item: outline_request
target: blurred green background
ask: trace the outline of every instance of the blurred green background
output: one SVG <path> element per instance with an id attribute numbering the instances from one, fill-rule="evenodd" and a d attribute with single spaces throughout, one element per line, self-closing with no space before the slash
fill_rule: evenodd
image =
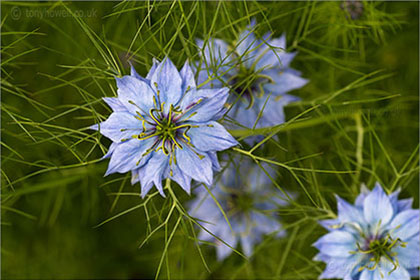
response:
<path id="1" fill-rule="evenodd" d="M 334 192 L 353 202 L 363 181 L 370 187 L 378 180 L 388 191 L 402 187 L 401 197 L 414 197 L 418 209 L 418 125 L 419 57 L 418 2 L 397 2 L 361 1 L 363 9 L 352 13 L 343 2 L 262 2 L 250 1 L 214 2 L 152 1 L 126 2 L 7 2 L 1 1 L 1 86 L 2 96 L 1 129 L 2 158 L 1 233 L 1 276 L 5 279 L 144 279 L 155 278 L 161 260 L 159 279 L 316 279 L 325 265 L 311 260 L 317 251 L 310 245 L 325 232 L 315 222 L 336 210 Z M 186 59 L 198 60 L 195 38 L 217 37 L 231 42 L 253 17 L 257 19 L 259 34 L 272 31 L 276 37 L 286 32 L 289 51 L 299 51 L 292 65 L 311 81 L 306 87 L 292 92 L 303 100 L 286 108 L 288 124 L 279 130 L 278 137 L 255 151 L 256 155 L 310 171 L 296 171 L 279 167 L 277 183 L 287 190 L 298 193 L 298 207 L 283 208 L 278 212 L 289 234 L 288 238 L 277 240 L 267 237 L 249 261 L 234 253 L 221 264 L 216 261 L 214 248 L 208 245 L 200 245 L 201 252 L 211 272 L 206 271 L 190 224 L 184 218 L 164 256 L 166 241 L 177 219 L 173 217 L 139 249 L 148 234 L 165 221 L 171 201 L 154 195 L 143 208 L 138 185 L 130 186 L 130 174 L 116 174 L 103 178 L 108 161 L 99 161 L 111 142 L 86 128 L 108 117 L 110 110 L 100 99 L 116 95 L 115 77 L 129 73 L 128 59 L 132 62 L 139 73 L 145 76 L 154 56 L 161 59 L 167 54 L 179 68 Z M 185 202 L 191 198 L 174 186 L 178 199 Z M 101 222 L 134 207 L 130 211 L 98 227 Z M 234 131 L 236 137 L 247 135 L 250 131 Z"/>

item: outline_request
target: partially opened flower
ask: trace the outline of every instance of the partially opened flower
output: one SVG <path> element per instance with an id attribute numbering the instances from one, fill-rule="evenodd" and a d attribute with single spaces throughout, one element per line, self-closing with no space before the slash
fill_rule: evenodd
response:
<path id="1" fill-rule="evenodd" d="M 406 199 L 398 200 L 399 190 L 389 195 L 384 192 L 381 186 L 377 183 L 374 189 L 370 191 L 363 187 L 361 193 L 357 198 L 354 206 L 337 196 L 338 206 L 338 218 L 330 220 L 324 220 L 319 223 L 330 232 L 318 240 L 314 245 L 320 252 L 314 259 L 326 262 L 327 266 L 324 272 L 320 275 L 320 279 L 329 279 L 336 278 L 352 280 L 380 280 L 384 279 L 401 280 L 407 280 L 418 275 L 420 245 L 419 210 L 412 209 L 412 199 Z"/>
<path id="2" fill-rule="evenodd" d="M 219 167 L 216 152 L 227 149 L 237 144 L 236 140 L 216 121 L 222 114 L 228 94 L 228 88 L 202 89 L 197 89 L 191 69 L 187 62 L 179 73 L 176 68 L 167 57 L 162 63 L 155 61 L 146 78 L 140 77 L 132 67 L 131 76 L 117 77 L 118 98 L 103 98 L 114 111 L 106 121 L 92 127 L 113 141 L 105 158 L 111 157 L 106 174 L 132 172 L 132 184 L 141 181 L 141 193 L 143 198 L 154 185 L 164 197 L 161 179 L 169 178 L 177 182 L 185 191 L 190 192 L 191 179 L 211 185 L 213 178 L 213 170 Z"/>
<path id="3" fill-rule="evenodd" d="M 285 34 L 279 38 L 273 38 L 270 31 L 261 38 L 257 38 L 253 30 L 255 26 L 254 19 L 246 30 L 240 34 L 235 47 L 231 47 L 225 42 L 219 39 L 211 38 L 207 41 L 197 40 L 197 44 L 201 50 L 200 54 L 203 59 L 203 63 L 194 66 L 198 74 L 198 82 L 209 88 L 229 85 L 232 89 L 232 96 L 229 101 L 234 105 L 229 112 L 229 116 L 241 126 L 248 128 L 259 128 L 277 125 L 285 121 L 283 106 L 300 99 L 295 96 L 287 94 L 289 91 L 303 87 L 308 81 L 302 77 L 300 72 L 290 68 L 290 64 L 297 52 L 290 53 L 286 52 L 286 39 Z"/>
<path id="4" fill-rule="evenodd" d="M 218 259 L 222 260 L 231 254 L 232 250 L 230 247 L 235 248 L 241 243 L 243 253 L 248 257 L 252 254 L 254 245 L 262 241 L 263 236 L 267 234 L 274 234 L 278 237 L 283 236 L 285 233 L 274 212 L 279 206 L 287 204 L 287 200 L 283 195 L 272 183 L 270 179 L 259 166 L 247 159 L 243 159 L 231 163 L 223 172 L 220 179 L 211 190 L 213 197 L 203 187 L 195 189 L 197 196 L 190 205 L 190 214 L 194 217 L 199 219 L 201 225 L 209 231 L 201 229 L 198 239 L 215 243 Z M 262 165 L 272 178 L 275 177 L 275 171 L 266 165 Z M 220 208 L 216 205 L 216 199 L 225 213 L 232 227 L 230 227 Z M 226 244 L 215 238 L 213 235 L 224 241 Z"/>

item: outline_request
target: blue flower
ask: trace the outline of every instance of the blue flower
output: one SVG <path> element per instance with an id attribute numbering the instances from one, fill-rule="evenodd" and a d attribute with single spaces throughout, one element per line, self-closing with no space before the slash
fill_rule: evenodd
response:
<path id="1" fill-rule="evenodd" d="M 327 266 L 324 272 L 320 275 L 320 279 L 341 278 L 351 280 L 381 280 L 385 279 L 396 280 L 403 280 L 418 276 L 418 267 L 420 260 L 419 254 L 420 248 L 419 217 L 420 211 L 412 209 L 412 199 L 406 199 L 398 200 L 399 190 L 389 195 L 384 192 L 381 186 L 377 183 L 374 189 L 370 191 L 364 187 L 353 205 L 337 196 L 338 206 L 338 218 L 319 222 L 330 232 L 318 240 L 314 245 L 320 252 L 314 259 L 325 262 Z"/>
<path id="2" fill-rule="evenodd" d="M 270 31 L 260 39 L 256 37 L 253 31 L 255 27 L 254 19 L 246 30 L 240 34 L 234 50 L 230 48 L 228 44 L 219 39 L 210 38 L 207 42 L 197 39 L 197 45 L 201 49 L 200 53 L 204 63 L 197 63 L 194 68 L 198 73 L 198 82 L 208 88 L 230 85 L 232 94 L 229 102 L 235 104 L 230 110 L 228 116 L 235 120 L 239 126 L 249 128 L 260 128 L 278 125 L 285 121 L 284 111 L 283 107 L 292 102 L 300 100 L 295 96 L 287 94 L 289 91 L 303 87 L 308 81 L 300 77 L 301 73 L 289 67 L 297 52 L 285 52 L 286 46 L 286 39 L 285 34 L 279 38 L 272 38 Z"/>
<path id="3" fill-rule="evenodd" d="M 164 197 L 161 179 L 169 178 L 178 183 L 186 192 L 190 192 L 191 178 L 211 186 L 213 178 L 213 170 L 217 169 L 219 165 L 216 152 L 227 149 L 238 143 L 217 120 L 222 116 L 228 95 L 228 88 L 204 89 L 197 89 L 191 68 L 187 62 L 179 73 L 170 59 L 166 58 L 162 63 L 155 61 L 146 78 L 141 77 L 132 67 L 130 76 L 116 78 L 118 90 L 118 98 L 104 98 L 105 102 L 112 108 L 113 112 L 106 121 L 92 127 L 113 141 L 105 158 L 110 158 L 108 169 L 105 174 L 132 172 L 132 184 L 141 181 L 141 194 L 143 198 L 154 185 Z"/>
<path id="4" fill-rule="evenodd" d="M 220 179 L 211 190 L 214 200 L 205 188 L 200 188 L 194 189 L 197 196 L 189 205 L 190 213 L 192 216 L 200 220 L 200 224 L 210 232 L 201 229 L 198 239 L 203 241 L 214 242 L 217 249 L 217 257 L 221 261 L 232 253 L 231 247 L 235 249 L 240 241 L 243 253 L 248 257 L 252 254 L 254 245 L 258 243 L 262 240 L 263 235 L 273 233 L 278 237 L 282 237 L 285 233 L 281 225 L 274 214 L 274 212 L 279 206 L 287 204 L 287 200 L 282 194 L 272 183 L 270 179 L 259 166 L 247 159 L 232 161 L 223 172 Z M 273 179 L 276 173 L 268 165 L 263 165 L 266 170 Z M 232 228 L 230 228 L 222 212 L 216 203 L 215 198 L 227 216 Z M 213 236 L 213 235 L 224 241 L 229 247 Z"/>

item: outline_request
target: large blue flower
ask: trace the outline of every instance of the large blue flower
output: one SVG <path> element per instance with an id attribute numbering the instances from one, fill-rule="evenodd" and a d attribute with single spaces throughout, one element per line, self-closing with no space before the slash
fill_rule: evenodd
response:
<path id="1" fill-rule="evenodd" d="M 195 189 L 197 196 L 190 205 L 190 214 L 194 217 L 199 219 L 201 225 L 209 231 L 201 229 L 198 239 L 205 241 L 214 242 L 217 249 L 217 254 L 219 261 L 225 258 L 233 251 L 230 247 L 235 248 L 240 240 L 243 252 L 247 257 L 252 254 L 254 245 L 258 243 L 262 240 L 263 235 L 274 233 L 279 237 L 285 234 L 284 230 L 274 214 L 274 212 L 279 206 L 287 204 L 287 201 L 280 191 L 275 188 L 269 178 L 259 166 L 247 159 L 233 161 L 223 172 L 220 179 L 211 190 L 213 197 L 203 188 L 199 188 Z M 275 171 L 266 165 L 262 165 L 272 178 L 275 178 Z M 214 200 L 215 198 L 227 216 L 232 228 L 230 228 L 222 212 Z M 228 244 L 228 246 L 216 239 L 213 234 Z"/>
<path id="2" fill-rule="evenodd" d="M 235 104 L 230 110 L 228 115 L 237 122 L 240 126 L 248 128 L 259 128 L 277 125 L 285 122 L 284 106 L 300 99 L 295 96 L 287 94 L 289 91 L 303 87 L 308 81 L 300 77 L 301 73 L 289 67 L 297 52 L 290 53 L 286 52 L 286 39 L 285 34 L 279 38 L 273 38 L 270 32 L 266 34 L 260 39 L 256 37 L 253 31 L 255 27 L 254 19 L 246 30 L 240 34 L 234 49 L 222 40 L 211 38 L 207 41 L 197 40 L 203 62 L 195 64 L 195 68 L 198 73 L 198 82 L 209 88 L 230 85 L 232 94 L 229 102 Z"/>
<path id="3" fill-rule="evenodd" d="M 420 245 L 419 210 L 412 209 L 412 199 L 406 199 L 398 200 L 399 190 L 389 195 L 384 192 L 381 186 L 377 183 L 374 189 L 370 191 L 363 186 L 354 206 L 337 196 L 338 206 L 338 218 L 330 220 L 324 220 L 319 223 L 330 232 L 318 240 L 314 245 L 320 252 L 314 259 L 326 262 L 327 266 L 324 272 L 320 275 L 320 279 L 342 278 L 348 280 L 381 280 L 385 279 L 396 280 L 407 280 L 418 275 Z"/>
<path id="4" fill-rule="evenodd" d="M 118 98 L 104 98 L 105 102 L 112 108 L 113 112 L 106 121 L 92 127 L 99 130 L 102 134 L 113 141 L 105 158 L 111 157 L 106 174 L 132 172 L 132 184 L 141 181 L 141 194 L 143 198 L 154 185 L 164 197 L 161 179 L 169 178 L 177 182 L 185 191 L 190 192 L 191 178 L 211 186 L 213 178 L 213 169 L 217 169 L 219 165 L 216 152 L 227 149 L 238 143 L 216 120 L 220 118 L 224 111 L 224 106 L 228 96 L 228 88 L 206 89 L 197 89 L 191 68 L 187 62 L 179 73 L 171 60 L 167 58 L 161 63 L 155 61 L 146 78 L 141 77 L 132 66 L 131 75 L 117 78 Z"/>

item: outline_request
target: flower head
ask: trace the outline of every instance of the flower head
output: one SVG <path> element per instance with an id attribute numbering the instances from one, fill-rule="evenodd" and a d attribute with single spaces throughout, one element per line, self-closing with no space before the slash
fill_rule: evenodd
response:
<path id="1" fill-rule="evenodd" d="M 217 250 L 217 254 L 219 261 L 225 258 L 233 251 L 230 247 L 235 248 L 240 241 L 243 253 L 248 257 L 252 254 L 254 245 L 258 243 L 262 240 L 263 235 L 274 233 L 279 237 L 285 234 L 280 223 L 275 217 L 274 212 L 279 206 L 287 204 L 287 201 L 279 190 L 275 188 L 269 178 L 259 166 L 247 159 L 244 159 L 239 162 L 238 160 L 232 162 L 223 172 L 220 179 L 216 182 L 215 186 L 211 191 L 214 198 L 203 188 L 196 188 L 197 197 L 192 202 L 189 207 L 191 215 L 201 220 L 200 224 L 212 234 L 201 228 L 198 239 L 215 243 Z M 274 178 L 275 172 L 269 166 L 263 165 L 266 171 Z M 230 227 L 223 214 L 214 199 L 216 199 L 226 215 L 231 226 Z M 214 235 L 224 241 L 229 247 L 213 236 Z"/>
<path id="2" fill-rule="evenodd" d="M 118 98 L 104 98 L 105 102 L 112 108 L 113 112 L 106 121 L 92 127 L 99 130 L 102 134 L 113 141 L 105 158 L 111 157 L 106 174 L 132 172 L 132 184 L 141 181 L 141 193 L 143 198 L 154 185 L 164 197 L 161 179 L 169 178 L 177 182 L 185 191 L 190 192 L 190 184 L 192 179 L 211 185 L 213 178 L 213 169 L 217 169 L 219 165 L 215 152 L 227 149 L 237 144 L 236 140 L 216 121 L 222 114 L 228 94 L 228 88 L 204 89 L 197 89 L 193 74 L 187 62 L 179 73 L 168 57 L 160 63 L 155 61 L 146 78 L 141 77 L 132 67 L 130 76 L 117 77 Z"/>
<path id="3" fill-rule="evenodd" d="M 290 53 L 286 52 L 286 39 L 285 34 L 279 38 L 272 38 L 270 31 L 261 38 L 257 38 L 253 30 L 255 26 L 254 19 L 246 30 L 240 34 L 234 51 L 223 40 L 210 38 L 207 42 L 197 40 L 204 63 L 195 66 L 198 72 L 198 80 L 200 84 L 206 83 L 206 88 L 219 87 L 227 83 L 232 89 L 232 96 L 229 101 L 234 105 L 229 112 L 229 116 L 235 120 L 241 126 L 248 128 L 259 128 L 273 126 L 285 122 L 283 106 L 300 99 L 295 96 L 287 94 L 289 91 L 303 87 L 308 81 L 300 77 L 301 73 L 289 67 L 297 52 Z"/>
<path id="4" fill-rule="evenodd" d="M 412 209 L 412 199 L 398 200 L 399 190 L 389 195 L 384 192 L 381 186 L 377 183 L 374 189 L 370 192 L 365 186 L 353 205 L 337 196 L 338 206 L 338 218 L 330 220 L 324 220 L 319 223 L 330 232 L 318 240 L 314 245 L 320 252 L 314 259 L 326 262 L 327 266 L 320 279 L 342 278 L 352 280 L 360 280 L 369 279 L 373 280 L 392 279 L 399 280 L 410 279 L 410 276 L 415 276 L 420 259 L 419 254 L 420 249 L 419 216 L 419 210 Z"/>

